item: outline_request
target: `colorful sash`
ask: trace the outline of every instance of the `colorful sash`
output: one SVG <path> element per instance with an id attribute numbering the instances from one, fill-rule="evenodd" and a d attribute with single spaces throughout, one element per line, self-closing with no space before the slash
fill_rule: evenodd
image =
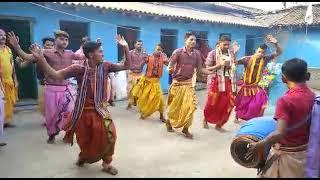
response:
<path id="1" fill-rule="evenodd" d="M 244 96 L 253 96 L 259 92 L 258 84 L 261 78 L 261 73 L 263 69 L 264 65 L 265 62 L 263 58 L 260 59 L 258 69 L 255 68 L 256 66 L 257 59 L 255 55 L 254 54 L 251 58 L 249 66 L 247 67 L 246 68 L 244 72 L 243 79 Z M 254 73 L 254 72 L 256 72 L 255 75 L 257 76 L 253 77 Z"/>
<path id="2" fill-rule="evenodd" d="M 94 85 L 95 85 L 94 99 L 95 105 L 95 109 L 103 119 L 111 119 L 110 114 L 106 107 L 103 107 L 103 99 L 104 77 L 105 73 L 104 72 L 103 63 L 102 63 L 96 66 L 96 72 Z M 71 125 L 70 130 L 74 130 L 76 124 L 84 108 L 84 105 L 87 92 L 88 72 L 89 67 L 86 61 L 85 63 L 86 65 L 84 74 L 83 79 L 78 97 L 75 104 L 74 110 L 72 114 L 71 121 Z"/>
<path id="3" fill-rule="evenodd" d="M 220 69 L 216 70 L 216 74 L 218 78 L 218 86 L 219 92 L 225 92 L 225 85 L 226 87 L 225 81 L 225 77 L 228 75 L 231 81 L 232 91 L 235 92 L 236 92 L 237 87 L 236 84 L 236 68 L 234 59 L 234 55 L 228 50 L 228 57 L 230 57 L 230 61 L 231 67 L 230 69 L 226 69 L 225 67 L 219 68 Z M 216 61 L 219 62 L 221 61 L 222 53 L 221 49 L 219 48 L 217 48 L 215 52 L 216 52 L 215 57 L 216 57 Z"/>

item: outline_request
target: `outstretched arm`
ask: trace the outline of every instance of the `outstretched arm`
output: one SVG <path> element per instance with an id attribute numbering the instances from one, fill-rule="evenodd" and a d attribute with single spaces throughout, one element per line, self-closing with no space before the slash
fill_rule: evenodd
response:
<path id="1" fill-rule="evenodd" d="M 128 44 L 122 36 L 118 35 L 117 35 L 116 39 L 117 43 L 123 47 L 124 47 L 125 60 L 124 64 L 111 64 L 110 72 L 116 72 L 126 70 L 129 68 L 131 60 L 131 57 L 129 55 L 129 49 Z"/>
<path id="2" fill-rule="evenodd" d="M 277 57 L 282 54 L 282 49 L 279 44 L 277 39 L 272 36 L 273 35 L 268 35 L 266 38 L 267 42 L 268 42 L 272 43 L 275 47 L 276 48 L 276 52 L 275 52 L 270 55 L 265 57 L 265 60 L 268 61 L 272 60 L 272 58 L 275 63 L 277 62 Z"/>
<path id="3" fill-rule="evenodd" d="M 18 56 L 25 60 L 29 61 L 33 61 L 35 59 L 33 55 L 34 54 L 28 54 L 24 52 L 21 48 L 19 44 L 19 40 L 18 36 L 15 35 L 12 31 L 8 33 L 8 38 L 9 44 L 13 47 L 14 51 L 18 54 Z"/>
<path id="4" fill-rule="evenodd" d="M 63 80 L 67 78 L 65 78 L 64 69 L 57 71 L 52 68 L 47 62 L 43 54 L 43 51 L 38 45 L 34 44 L 32 45 L 31 46 L 31 51 L 41 71 L 48 75 L 51 78 L 55 80 Z"/>
<path id="5" fill-rule="evenodd" d="M 15 60 L 15 61 L 20 68 L 25 68 L 32 62 L 28 61 L 25 61 L 21 58 L 18 56 L 17 56 Z"/>

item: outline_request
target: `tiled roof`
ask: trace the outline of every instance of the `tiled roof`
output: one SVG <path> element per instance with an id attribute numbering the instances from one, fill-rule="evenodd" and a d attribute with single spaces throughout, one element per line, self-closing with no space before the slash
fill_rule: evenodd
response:
<path id="1" fill-rule="evenodd" d="M 289 26 L 304 25 L 305 23 L 305 16 L 307 8 L 307 6 L 296 6 L 286 9 L 280 10 L 275 12 L 271 12 L 263 14 L 256 16 L 256 21 L 261 24 L 268 26 Z M 320 24 L 320 4 L 314 4 L 312 9 L 313 15 L 313 21 L 312 25 L 315 25 Z"/>
<path id="2" fill-rule="evenodd" d="M 258 27 L 266 27 L 258 22 L 253 19 L 248 18 L 237 14 L 227 15 L 229 14 L 221 14 L 217 12 L 212 12 L 197 10 L 199 9 L 183 8 L 178 6 L 160 5 L 160 3 L 155 3 L 133 2 L 60 2 L 58 3 L 76 6 L 91 7 L 102 9 L 109 9 L 119 11 L 131 12 L 138 13 L 153 15 L 158 16 L 178 18 L 193 20 L 203 22 L 230 24 L 247 26 Z"/>

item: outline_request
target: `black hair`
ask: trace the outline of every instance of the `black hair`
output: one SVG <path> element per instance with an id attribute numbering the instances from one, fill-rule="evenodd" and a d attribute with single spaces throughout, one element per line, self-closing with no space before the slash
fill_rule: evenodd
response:
<path id="1" fill-rule="evenodd" d="M 156 48 L 158 45 L 163 51 L 163 47 L 161 43 L 157 43 L 159 44 L 156 44 Z"/>
<path id="2" fill-rule="evenodd" d="M 298 83 L 304 82 L 309 80 L 310 78 L 310 74 L 307 69 L 307 65 L 306 61 L 303 60 L 298 58 L 292 58 L 294 59 L 287 60 L 282 66 L 282 74 L 289 80 Z"/>
<path id="3" fill-rule="evenodd" d="M 186 32 L 184 38 L 186 40 L 191 36 L 195 36 L 196 37 L 195 33 L 191 32 Z"/>
<path id="4" fill-rule="evenodd" d="M 224 35 L 220 37 L 219 42 L 227 41 L 231 42 L 231 40 L 229 36 L 225 35 Z"/>
<path id="5" fill-rule="evenodd" d="M 139 42 L 143 43 L 143 41 L 142 40 L 138 40 L 134 42 L 136 43 L 135 44 Z"/>
<path id="6" fill-rule="evenodd" d="M 54 33 L 55 38 L 62 37 L 69 38 L 69 34 L 65 31 L 59 30 L 55 32 Z"/>
<path id="7" fill-rule="evenodd" d="M 46 42 L 47 41 L 54 42 L 54 38 L 50 37 L 46 37 L 42 39 L 43 46 L 45 44 Z"/>
<path id="8" fill-rule="evenodd" d="M 81 38 L 80 43 L 82 44 L 88 41 L 90 41 L 90 38 L 88 36 L 84 36 L 86 37 Z"/>
<path id="9" fill-rule="evenodd" d="M 268 48 L 269 47 L 265 44 L 261 44 L 259 47 L 259 48 L 264 50 L 265 52 Z"/>
<path id="10" fill-rule="evenodd" d="M 92 53 L 98 49 L 99 49 L 101 45 L 100 44 L 96 42 L 91 41 L 86 43 L 85 43 L 83 47 L 83 51 L 86 57 L 89 58 L 89 53 Z"/>

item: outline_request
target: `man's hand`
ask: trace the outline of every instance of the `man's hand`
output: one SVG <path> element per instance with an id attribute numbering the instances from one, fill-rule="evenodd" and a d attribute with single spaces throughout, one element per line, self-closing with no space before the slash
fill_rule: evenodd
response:
<path id="1" fill-rule="evenodd" d="M 15 35 L 13 31 L 12 31 L 10 32 L 9 32 L 7 36 L 9 44 L 15 48 L 19 47 L 19 37 Z"/>
<path id="2" fill-rule="evenodd" d="M 24 60 L 18 56 L 17 55 L 16 60 L 15 58 L 16 63 L 20 64 L 24 62 Z"/>
<path id="3" fill-rule="evenodd" d="M 32 44 L 30 47 L 30 50 L 35 58 L 36 58 L 36 62 L 39 58 L 40 59 L 44 58 L 43 51 L 40 46 L 36 44 Z"/>
<path id="4" fill-rule="evenodd" d="M 266 37 L 266 41 L 273 44 L 277 44 L 278 42 L 278 40 L 271 35 L 267 35 Z"/>
<path id="5" fill-rule="evenodd" d="M 124 46 L 128 46 L 128 44 L 124 38 L 123 36 L 117 35 L 116 37 L 116 41 L 119 45 Z"/>
<path id="6" fill-rule="evenodd" d="M 233 46 L 233 51 L 235 54 L 239 51 L 240 47 L 240 45 L 235 41 L 234 43 L 233 41 L 232 48 Z"/>

